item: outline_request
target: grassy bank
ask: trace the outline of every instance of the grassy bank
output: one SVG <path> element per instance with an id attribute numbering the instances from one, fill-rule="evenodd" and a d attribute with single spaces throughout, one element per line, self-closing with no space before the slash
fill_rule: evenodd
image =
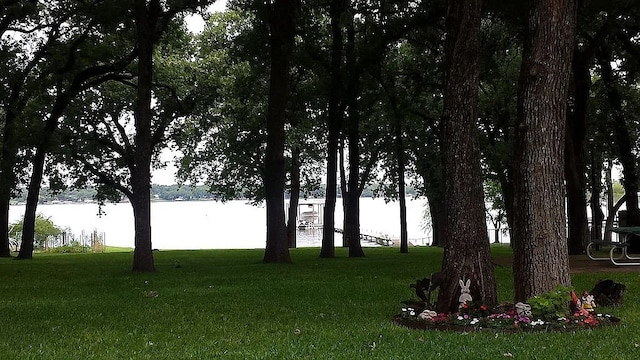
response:
<path id="1" fill-rule="evenodd" d="M 640 306 L 637 301 L 640 285 L 638 272 L 607 274 L 585 273 L 573 275 L 574 288 L 589 290 L 598 279 L 611 278 L 627 285 L 625 306 L 607 311 L 622 317 L 622 324 L 615 327 L 572 333 L 525 333 L 507 334 L 491 332 L 461 333 L 415 331 L 395 326 L 390 319 L 399 311 L 402 300 L 413 298 L 409 284 L 440 269 L 441 249 L 411 248 L 409 254 L 399 254 L 397 248 L 366 249 L 367 258 L 348 259 L 344 250 L 339 248 L 337 259 L 319 259 L 319 249 L 297 249 L 292 251 L 293 265 L 268 265 L 261 263 L 263 251 L 255 250 L 165 251 L 155 253 L 157 274 L 135 274 L 130 272 L 131 253 L 39 255 L 32 261 L 0 260 L 0 358 L 5 359 L 292 359 L 429 359 L 433 358 L 468 359 L 500 359 L 510 354 L 519 359 L 635 359 L 640 357 Z M 509 301 L 513 293 L 510 268 L 497 267 L 500 300 Z M 494 249 L 495 256 L 509 256 L 508 247 Z"/>

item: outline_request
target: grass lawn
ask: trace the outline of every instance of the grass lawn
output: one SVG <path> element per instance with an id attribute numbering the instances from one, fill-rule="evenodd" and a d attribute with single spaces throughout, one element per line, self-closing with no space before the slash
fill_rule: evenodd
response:
<path id="1" fill-rule="evenodd" d="M 640 269 L 605 274 L 581 273 L 572 276 L 575 290 L 590 290 L 597 280 L 609 278 L 627 285 L 624 307 L 598 310 L 622 317 L 619 326 L 569 333 L 503 333 L 489 332 L 461 333 L 411 330 L 394 325 L 391 320 L 400 309 L 402 300 L 414 298 L 409 284 L 440 269 L 441 249 L 411 248 L 409 254 L 400 254 L 396 248 L 365 248 L 366 258 L 348 259 L 344 249 L 337 249 L 337 259 L 319 259 L 319 249 L 292 249 L 293 265 L 267 265 L 262 263 L 263 250 L 162 251 L 154 253 L 157 273 L 137 274 L 130 271 L 132 254 L 124 252 L 96 254 L 38 254 L 30 261 L 0 259 L 0 359 L 396 359 L 502 359 L 636 359 L 640 358 Z M 500 301 L 510 301 L 512 296 L 511 268 L 497 266 Z M 495 257 L 510 256 L 509 247 L 493 248 Z"/>

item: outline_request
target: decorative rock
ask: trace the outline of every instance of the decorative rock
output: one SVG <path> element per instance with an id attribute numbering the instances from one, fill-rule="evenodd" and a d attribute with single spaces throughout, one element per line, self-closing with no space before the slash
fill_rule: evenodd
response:
<path id="1" fill-rule="evenodd" d="M 432 320 L 437 317 L 437 312 L 427 309 L 426 309 L 418 315 L 419 318 L 423 320 Z"/>
<path id="2" fill-rule="evenodd" d="M 515 304 L 516 313 L 520 316 L 523 317 L 531 317 L 532 313 L 531 306 L 528 304 L 520 302 L 519 302 Z"/>

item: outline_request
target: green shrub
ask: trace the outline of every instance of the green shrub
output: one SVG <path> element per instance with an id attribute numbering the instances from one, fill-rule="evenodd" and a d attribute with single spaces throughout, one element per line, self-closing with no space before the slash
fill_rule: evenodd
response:
<path id="1" fill-rule="evenodd" d="M 565 316 L 569 312 L 569 308 L 568 304 L 571 299 L 570 293 L 573 289 L 563 286 L 559 286 L 553 290 L 543 294 L 532 297 L 526 302 L 531 306 L 532 314 L 537 317 L 548 319 Z"/>
<path id="2" fill-rule="evenodd" d="M 90 252 L 92 248 L 82 246 L 81 244 L 75 241 L 72 244 L 68 245 L 64 245 L 56 247 L 52 247 L 47 249 L 47 252 L 54 253 L 77 253 Z"/>

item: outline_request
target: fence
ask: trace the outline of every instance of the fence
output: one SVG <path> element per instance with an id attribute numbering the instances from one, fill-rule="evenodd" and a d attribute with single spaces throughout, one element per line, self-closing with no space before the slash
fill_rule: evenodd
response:
<path id="1" fill-rule="evenodd" d="M 51 236 L 42 241 L 35 240 L 34 244 L 34 250 L 38 251 L 61 252 L 105 252 L 105 233 L 94 230 L 90 232 L 83 231 L 79 234 L 75 234 L 69 231 L 64 232 L 58 236 Z M 21 232 L 17 232 L 14 237 L 10 239 L 10 246 L 11 250 L 16 252 L 20 250 L 20 245 L 22 234 Z"/>

